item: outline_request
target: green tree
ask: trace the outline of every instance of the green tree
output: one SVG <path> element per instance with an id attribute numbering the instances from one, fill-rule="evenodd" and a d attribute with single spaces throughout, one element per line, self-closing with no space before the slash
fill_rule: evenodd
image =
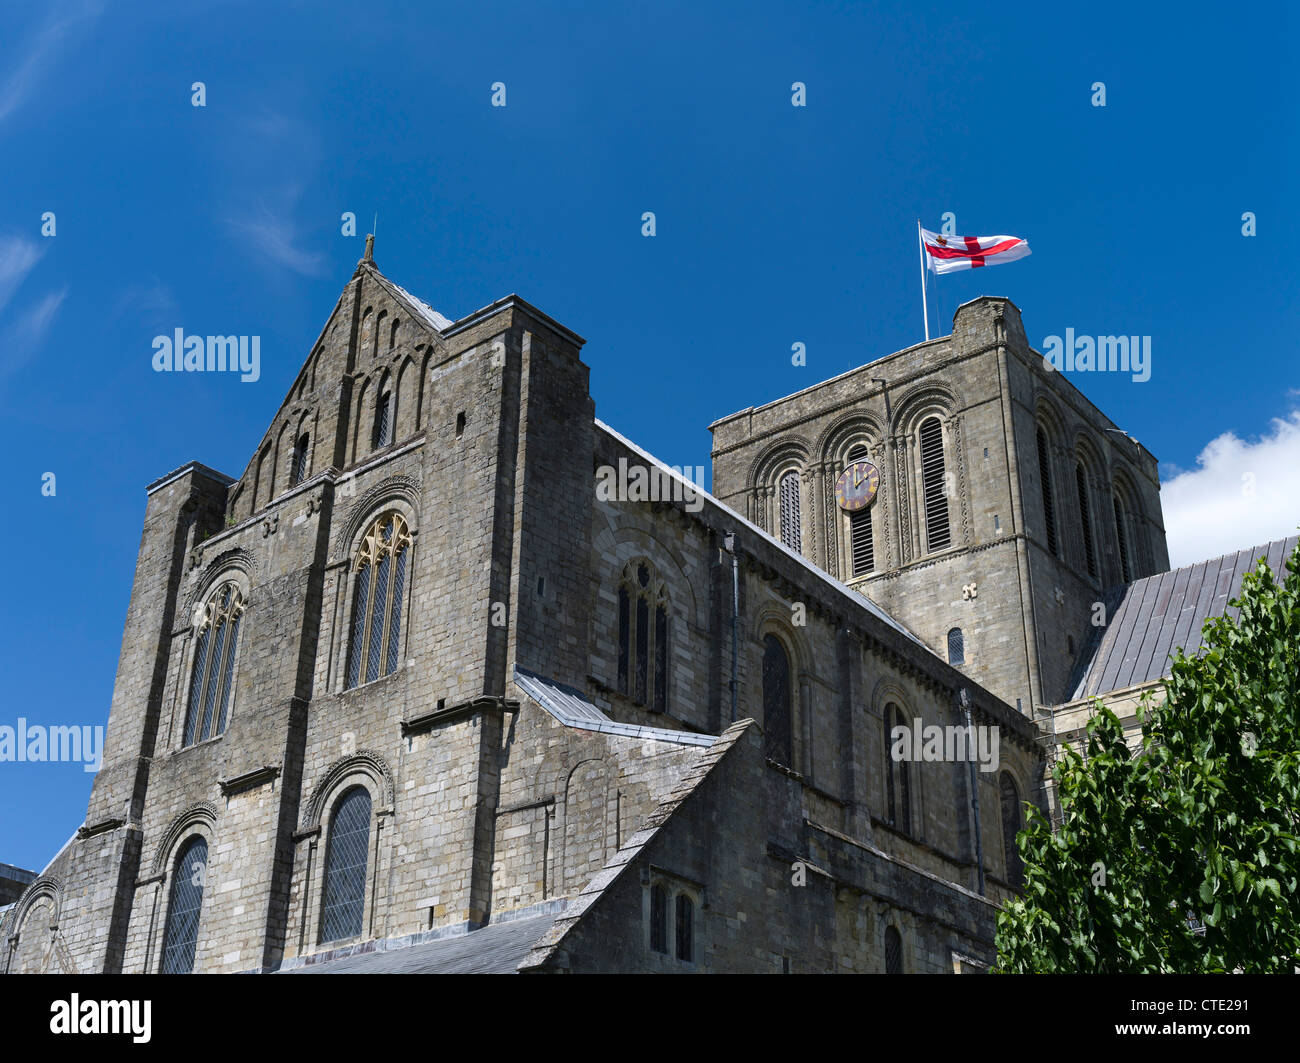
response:
<path id="1" fill-rule="evenodd" d="M 1023 895 L 1006 904 L 997 922 L 998 971 L 1017 973 L 1132 973 L 1291 972 L 1300 962 L 1300 714 L 1300 547 L 1296 548 L 1280 585 L 1262 559 L 1244 578 L 1236 617 L 1207 620 L 1201 654 L 1191 659 L 1178 649 L 1161 704 L 1146 696 L 1140 711 L 1142 748 L 1130 755 L 1118 717 L 1100 704 L 1088 725 L 1085 753 L 1066 748 L 1054 771 L 1061 822 L 1057 830 L 1032 806 L 1019 842 L 1025 867 Z"/>

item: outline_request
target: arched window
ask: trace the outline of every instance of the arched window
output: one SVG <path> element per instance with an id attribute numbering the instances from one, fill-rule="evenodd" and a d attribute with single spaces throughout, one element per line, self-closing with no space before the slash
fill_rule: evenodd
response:
<path id="1" fill-rule="evenodd" d="M 307 433 L 303 433 L 296 440 L 294 449 L 290 479 L 290 487 L 294 486 L 301 482 L 307 476 L 309 452 L 309 437 Z"/>
<path id="2" fill-rule="evenodd" d="M 375 407 L 374 424 L 372 435 L 372 449 L 377 449 L 389 445 L 392 441 L 393 423 L 392 394 L 390 382 L 385 378 L 380 387 Z"/>
<path id="3" fill-rule="evenodd" d="M 1045 523 L 1048 549 L 1055 556 L 1059 556 L 1058 541 L 1053 501 L 1053 487 L 1048 446 L 1044 429 L 1039 425 L 1036 435 L 1042 501 Z"/>
<path id="4" fill-rule="evenodd" d="M 683 892 L 677 894 L 675 917 L 676 959 L 689 962 L 693 962 L 693 923 L 694 905 L 690 896 Z"/>
<path id="5" fill-rule="evenodd" d="M 1086 472 L 1082 463 L 1077 463 L 1076 468 L 1076 487 L 1081 528 L 1084 546 L 1086 565 L 1088 574 L 1095 579 L 1098 575 L 1096 555 L 1090 511 Z"/>
<path id="6" fill-rule="evenodd" d="M 356 575 L 346 687 L 350 689 L 364 682 L 370 682 L 396 670 L 400 646 L 402 603 L 405 576 L 412 538 L 401 514 L 389 513 L 380 517 L 365 536 L 353 569 Z"/>
<path id="7" fill-rule="evenodd" d="M 187 974 L 192 973 L 207 869 L 208 851 L 207 841 L 201 836 L 194 836 L 182 847 L 173 871 L 160 969 L 162 974 Z"/>
<path id="8" fill-rule="evenodd" d="M 365 787 L 355 786 L 347 791 L 337 805 L 330 823 L 324 874 L 321 943 L 359 936 L 362 932 L 365 900 L 371 813 L 372 804 L 370 793 Z"/>
<path id="9" fill-rule="evenodd" d="M 927 546 L 928 552 L 947 548 L 951 544 L 944 450 L 941 423 L 937 417 L 929 417 L 920 426 L 920 450 L 922 473 L 922 486 Z"/>
<path id="10" fill-rule="evenodd" d="M 899 975 L 903 973 L 901 936 L 896 928 L 891 925 L 886 928 L 885 935 L 885 973 Z"/>
<path id="11" fill-rule="evenodd" d="M 668 892 L 663 885 L 656 883 L 651 890 L 651 909 L 650 916 L 651 938 L 651 947 L 653 951 L 666 954 L 668 950 L 667 939 L 668 907 Z"/>
<path id="12" fill-rule="evenodd" d="M 649 563 L 643 560 L 630 563 L 625 570 L 618 590 L 618 688 L 620 693 L 632 697 L 636 704 L 649 706 L 655 712 L 667 712 L 668 678 L 669 605 L 665 582 L 658 579 Z"/>
<path id="13" fill-rule="evenodd" d="M 785 473 L 779 481 L 780 537 L 783 544 L 796 552 L 802 552 L 800 496 L 800 478 L 798 472 L 792 470 Z"/>
<path id="14" fill-rule="evenodd" d="M 1023 867 L 1018 848 L 1016 837 L 1021 825 L 1020 799 L 1017 786 L 1009 773 L 1004 770 L 1000 775 L 1000 789 L 1001 815 L 1006 875 L 1007 880 L 1013 887 L 1020 887 L 1023 879 Z"/>
<path id="15" fill-rule="evenodd" d="M 887 814 L 889 825 L 907 834 L 911 834 L 911 785 L 909 760 L 894 758 L 893 751 L 893 735 L 895 728 L 910 726 L 904 715 L 896 705 L 890 703 L 885 706 L 885 735 L 887 763 Z"/>
<path id="16" fill-rule="evenodd" d="M 856 576 L 874 571 L 874 548 L 872 518 L 873 507 L 869 506 L 862 509 L 854 510 L 848 514 L 850 545 L 851 573 Z M 869 451 L 864 445 L 858 444 L 851 449 L 848 455 L 849 463 L 868 459 Z"/>
<path id="17" fill-rule="evenodd" d="M 222 734 L 226 728 L 233 684 L 235 656 L 244 604 L 241 592 L 233 581 L 220 585 L 196 615 L 196 646 L 192 666 L 190 690 L 182 745 L 188 746 Z"/>
<path id="18" fill-rule="evenodd" d="M 762 668 L 763 700 L 763 723 L 767 758 L 783 765 L 791 766 L 793 744 L 791 673 L 789 657 L 780 640 L 771 633 L 764 637 L 764 652 Z"/>
<path id="19" fill-rule="evenodd" d="M 1117 492 L 1113 497 L 1113 507 L 1118 553 L 1120 562 L 1122 581 L 1126 583 L 1132 582 L 1132 573 L 1126 528 L 1126 514 L 1124 505 Z"/>
<path id="20" fill-rule="evenodd" d="M 951 665 L 963 665 L 965 661 L 963 632 L 958 626 L 949 630 L 947 637 L 948 659 Z"/>

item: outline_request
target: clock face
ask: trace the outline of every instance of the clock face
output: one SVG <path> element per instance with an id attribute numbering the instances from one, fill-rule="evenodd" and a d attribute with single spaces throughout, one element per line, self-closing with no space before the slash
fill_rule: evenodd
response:
<path id="1" fill-rule="evenodd" d="M 846 512 L 853 512 L 868 506 L 876 496 L 879 484 L 879 472 L 874 465 L 866 461 L 856 461 L 846 467 L 837 480 L 835 494 L 838 505 Z"/>

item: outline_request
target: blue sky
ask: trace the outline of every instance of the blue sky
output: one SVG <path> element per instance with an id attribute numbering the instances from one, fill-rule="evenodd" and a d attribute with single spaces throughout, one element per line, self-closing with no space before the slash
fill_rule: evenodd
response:
<path id="1" fill-rule="evenodd" d="M 1073 378 L 1088 396 L 1160 458 L 1174 563 L 1285 535 L 1300 522 L 1296 277 L 1283 240 L 1297 192 L 1297 97 L 1278 55 L 1296 29 L 1283 5 L 1177 16 L 1131 4 L 987 5 L 706 3 L 393 5 L 364 3 L 5 4 L 0 73 L 0 440 L 7 456 L 0 544 L 8 564 L 0 623 L 0 725 L 106 723 L 148 483 L 191 458 L 238 476 L 349 277 L 377 212 L 376 260 L 386 274 L 453 319 L 515 291 L 583 335 L 598 416 L 672 465 L 709 465 L 710 421 L 791 392 L 922 339 L 915 219 L 935 230 L 951 210 L 958 234 L 1027 236 L 1034 255 L 1013 265 L 940 277 L 931 289 L 931 330 L 948 332 L 956 305 L 980 294 L 1008 295 L 1020 306 L 1031 344 L 1063 332 L 1152 336 L 1152 379 L 1100 374 Z M 77 765 L 0 764 L 0 860 L 39 870 L 82 820 L 93 776 Z M 153 373 L 151 339 L 175 330 L 261 336 L 261 380 Z M 342 212 L 356 212 L 358 236 L 340 235 Z M 807 344 L 807 366 L 791 366 L 791 343 Z M 806 83 L 807 107 L 791 106 L 793 82 Z M 656 213 L 657 235 L 641 236 L 642 212 Z M 1257 215 L 1258 236 L 1242 236 L 1243 212 Z M 193 82 L 205 82 L 206 107 L 191 106 Z M 506 84 L 506 107 L 489 105 L 496 81 Z M 55 212 L 56 236 L 40 235 L 44 212 Z M 43 473 L 56 473 L 56 496 L 41 494 Z M 1096 81 L 1106 84 L 1106 107 L 1091 106 Z"/>

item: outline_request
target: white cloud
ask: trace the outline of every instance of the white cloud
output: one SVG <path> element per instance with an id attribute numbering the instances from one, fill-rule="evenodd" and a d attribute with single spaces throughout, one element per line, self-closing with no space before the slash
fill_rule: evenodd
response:
<path id="1" fill-rule="evenodd" d="M 33 268 L 43 252 L 36 242 L 18 237 L 0 238 L 0 310 L 2 310 Z"/>
<path id="2" fill-rule="evenodd" d="M 0 377 L 7 376 L 23 366 L 35 356 L 67 293 L 66 287 L 58 291 L 47 294 L 19 316 L 12 326 L 0 333 Z"/>
<path id="3" fill-rule="evenodd" d="M 308 251 L 297 245 L 299 235 L 290 217 L 293 209 L 291 205 L 281 210 L 271 210 L 263 203 L 259 203 L 255 216 L 226 219 L 227 226 L 240 237 L 245 244 L 267 260 L 306 276 L 319 276 L 325 272 L 325 259 L 321 253 Z M 289 194 L 285 199 L 291 204 L 298 197 Z"/>
<path id="4" fill-rule="evenodd" d="M 1161 497 L 1172 568 L 1294 535 L 1300 523 L 1300 407 L 1272 421 L 1267 432 L 1255 440 L 1243 440 L 1230 431 L 1210 441 L 1197 457 L 1196 468 L 1182 471 L 1161 485 Z"/>
<path id="5" fill-rule="evenodd" d="M 21 59 L 6 72 L 0 73 L 0 124 L 24 104 L 40 82 L 61 44 L 79 23 L 97 18 L 103 6 L 96 2 L 58 5 L 51 9 L 40 26 L 19 43 L 14 51 Z"/>

